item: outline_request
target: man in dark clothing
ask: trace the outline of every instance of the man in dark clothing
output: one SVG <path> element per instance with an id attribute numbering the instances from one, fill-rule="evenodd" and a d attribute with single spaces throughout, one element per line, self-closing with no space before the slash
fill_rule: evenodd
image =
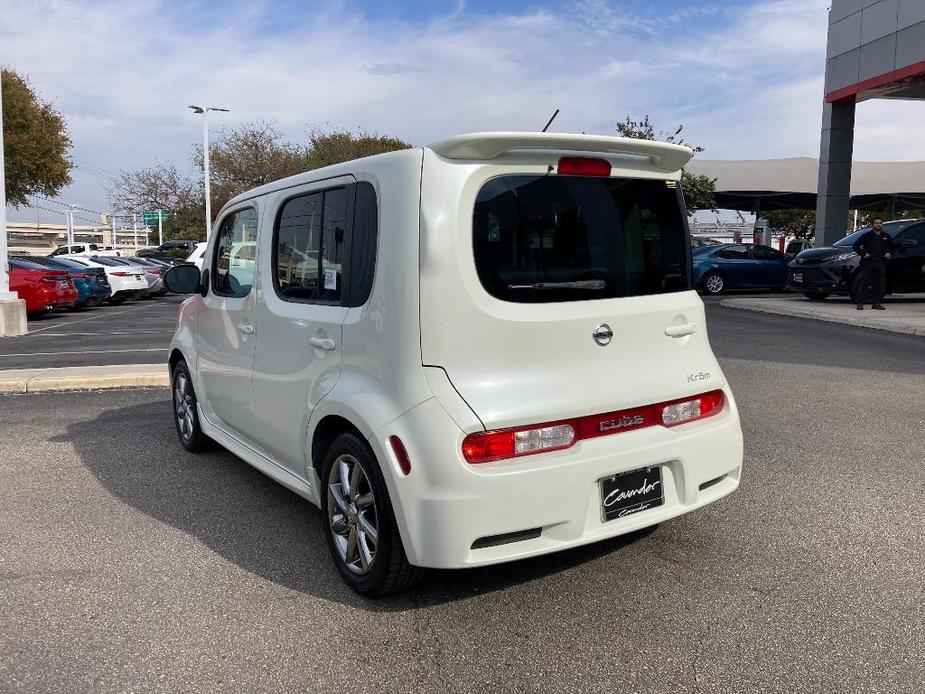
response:
<path id="1" fill-rule="evenodd" d="M 886 264 L 892 257 L 892 238 L 883 232 L 883 219 L 875 218 L 872 223 L 872 230 L 862 235 L 853 245 L 853 250 L 861 257 L 860 268 L 860 276 L 857 300 L 857 309 L 862 310 L 868 296 L 872 297 L 872 309 L 885 310 L 881 303 L 886 290 Z M 867 293 L 870 286 L 870 294 Z"/>

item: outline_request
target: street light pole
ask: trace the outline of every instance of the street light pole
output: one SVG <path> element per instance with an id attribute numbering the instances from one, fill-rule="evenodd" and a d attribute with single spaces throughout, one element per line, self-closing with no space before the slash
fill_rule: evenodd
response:
<path id="1" fill-rule="evenodd" d="M 5 167 L 4 162 L 2 96 L 2 71 L 0 71 L 0 300 L 18 298 L 18 295 L 11 294 L 9 290 L 9 281 L 7 255 L 6 199 L 5 190 Z"/>
<path id="2" fill-rule="evenodd" d="M 229 109 L 214 107 L 204 107 L 193 105 L 188 106 L 195 114 L 202 114 L 203 143 L 204 196 L 205 200 L 206 226 L 206 241 L 208 241 L 210 234 L 212 221 L 211 212 L 210 189 L 210 158 L 208 124 L 208 112 L 212 111 L 225 112 L 229 112 Z"/>
<path id="3" fill-rule="evenodd" d="M 208 124 L 208 113 L 209 109 L 204 109 L 202 113 L 203 145 L 203 157 L 204 179 L 206 228 L 206 240 L 208 242 L 211 228 L 211 218 L 210 183 L 210 154 Z"/>

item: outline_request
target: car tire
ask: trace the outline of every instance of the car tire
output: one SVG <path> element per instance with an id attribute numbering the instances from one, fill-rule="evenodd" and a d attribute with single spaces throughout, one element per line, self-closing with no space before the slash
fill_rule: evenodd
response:
<path id="1" fill-rule="evenodd" d="M 386 485 L 375 456 L 367 443 L 354 433 L 343 433 L 334 439 L 327 451 L 322 469 L 322 484 L 321 497 L 326 536 L 333 561 L 344 580 L 358 593 L 373 598 L 409 588 L 423 575 L 424 570 L 408 563 Z"/>
<path id="2" fill-rule="evenodd" d="M 717 295 L 722 294 L 726 287 L 724 279 L 721 274 L 715 271 L 710 271 L 702 278 L 701 285 L 704 292 L 711 295 Z"/>
<path id="3" fill-rule="evenodd" d="M 126 298 L 125 295 L 121 297 L 110 297 L 108 300 L 109 303 L 113 305 L 120 305 L 125 302 Z"/>
<path id="4" fill-rule="evenodd" d="M 826 292 L 814 291 L 804 292 L 804 296 L 810 300 L 819 301 L 826 299 L 830 295 Z"/>
<path id="5" fill-rule="evenodd" d="M 185 361 L 180 360 L 174 367 L 171 376 L 171 386 L 172 400 L 176 430 L 181 443 L 188 451 L 196 453 L 208 450 L 211 446 L 211 440 L 202 431 L 198 414 L 197 401 L 192 379 Z"/>

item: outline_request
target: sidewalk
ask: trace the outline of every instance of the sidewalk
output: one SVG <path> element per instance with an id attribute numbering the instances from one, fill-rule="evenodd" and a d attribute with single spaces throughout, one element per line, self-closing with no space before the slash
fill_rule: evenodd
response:
<path id="1" fill-rule="evenodd" d="M 822 301 L 813 301 L 798 295 L 785 297 L 765 298 L 746 297 L 725 299 L 720 302 L 723 306 L 760 312 L 806 318 L 846 325 L 851 325 L 925 337 L 925 295 L 917 294 L 888 298 L 884 303 L 886 311 L 875 311 L 866 306 L 864 311 L 857 311 L 854 305 L 842 298 L 835 297 Z"/>
<path id="2" fill-rule="evenodd" d="M 0 370 L 0 393 L 25 393 L 72 390 L 90 390 L 133 387 L 166 387 L 170 384 L 166 363 L 155 364 L 126 364 L 106 366 L 93 366 L 33 369 Z"/>

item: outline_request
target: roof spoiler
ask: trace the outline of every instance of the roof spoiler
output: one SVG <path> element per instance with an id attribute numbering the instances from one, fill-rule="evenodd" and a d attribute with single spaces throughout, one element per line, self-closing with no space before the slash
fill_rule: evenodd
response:
<path id="1" fill-rule="evenodd" d="M 459 135 L 430 144 L 429 148 L 442 157 L 461 160 L 478 160 L 493 159 L 506 152 L 514 150 L 552 150 L 606 154 L 627 154 L 647 157 L 656 168 L 666 171 L 676 171 L 686 164 L 693 155 L 693 151 L 685 146 L 661 142 L 609 136 L 557 133 L 515 132 L 481 132 Z"/>

